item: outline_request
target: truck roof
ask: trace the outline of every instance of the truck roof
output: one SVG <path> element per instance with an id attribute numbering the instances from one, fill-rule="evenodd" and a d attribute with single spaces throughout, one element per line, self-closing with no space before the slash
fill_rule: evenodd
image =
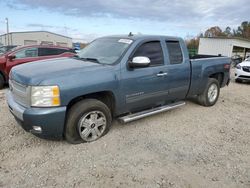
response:
<path id="1" fill-rule="evenodd" d="M 102 37 L 103 38 L 122 38 L 134 40 L 139 40 L 139 39 L 141 40 L 155 38 L 163 38 L 171 40 L 179 40 L 182 38 L 178 37 L 169 36 L 159 35 L 150 35 L 135 34 L 131 35 L 114 35 Z"/>

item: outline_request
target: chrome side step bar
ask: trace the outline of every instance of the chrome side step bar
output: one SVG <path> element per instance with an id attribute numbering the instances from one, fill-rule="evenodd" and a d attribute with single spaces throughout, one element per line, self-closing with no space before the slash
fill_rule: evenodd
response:
<path id="1" fill-rule="evenodd" d="M 118 118 L 119 121 L 123 123 L 126 123 L 140 119 L 148 116 L 163 112 L 171 110 L 185 105 L 186 103 L 183 101 L 178 101 L 180 102 L 173 103 L 168 105 L 162 106 L 155 108 L 139 112 L 132 114 L 131 114 Z"/>

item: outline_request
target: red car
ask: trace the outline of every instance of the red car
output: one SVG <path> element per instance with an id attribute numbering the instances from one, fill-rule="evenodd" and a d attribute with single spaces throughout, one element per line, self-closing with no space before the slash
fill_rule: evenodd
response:
<path id="1" fill-rule="evenodd" d="M 11 69 L 13 67 L 17 65 L 34 61 L 47 59 L 51 58 L 66 57 L 72 57 L 75 55 L 75 51 L 73 49 L 65 47 L 55 46 L 34 45 L 30 46 L 24 46 L 15 48 L 8 52 L 0 56 L 0 89 L 4 88 L 4 84 L 8 82 L 8 76 Z"/>

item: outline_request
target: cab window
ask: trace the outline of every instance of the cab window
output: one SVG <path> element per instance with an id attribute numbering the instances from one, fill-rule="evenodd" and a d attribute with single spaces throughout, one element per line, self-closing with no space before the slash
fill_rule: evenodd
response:
<path id="1" fill-rule="evenodd" d="M 168 51 L 170 64 L 181 64 L 183 61 L 183 56 L 182 51 L 180 45 L 178 41 L 166 41 L 167 49 Z"/>
<path id="2" fill-rule="evenodd" d="M 156 66 L 163 65 L 164 63 L 163 53 L 161 45 L 162 44 L 158 41 L 150 41 L 152 42 L 147 42 L 143 44 L 138 48 L 137 49 L 134 54 L 133 57 L 142 56 L 148 57 L 150 60 L 150 66 Z"/>

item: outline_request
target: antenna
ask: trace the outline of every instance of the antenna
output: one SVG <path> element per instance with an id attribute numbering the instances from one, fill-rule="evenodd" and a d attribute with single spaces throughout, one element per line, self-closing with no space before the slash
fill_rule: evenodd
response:
<path id="1" fill-rule="evenodd" d="M 133 36 L 132 32 L 130 32 L 128 36 L 131 37 Z"/>

